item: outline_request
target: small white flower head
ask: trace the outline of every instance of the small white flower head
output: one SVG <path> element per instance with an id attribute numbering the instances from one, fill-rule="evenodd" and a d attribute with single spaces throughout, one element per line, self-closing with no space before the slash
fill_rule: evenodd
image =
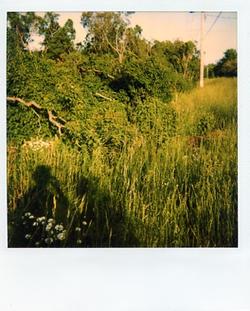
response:
<path id="1" fill-rule="evenodd" d="M 76 227 L 75 230 L 76 232 L 80 232 L 81 230 L 81 228 L 80 227 Z"/>
<path id="2" fill-rule="evenodd" d="M 44 222 L 46 218 L 44 217 L 46 216 L 41 216 L 43 217 L 38 217 L 37 220 L 37 222 Z"/>
<path id="3" fill-rule="evenodd" d="M 27 217 L 31 216 L 31 213 L 30 212 L 26 212 L 25 215 L 25 217 Z"/>
<path id="4" fill-rule="evenodd" d="M 64 231 L 62 232 L 57 235 L 57 239 L 61 241 L 64 240 L 65 240 L 66 234 L 66 232 Z"/>
<path id="5" fill-rule="evenodd" d="M 25 221 L 21 224 L 26 225 L 26 221 Z"/>
<path id="6" fill-rule="evenodd" d="M 37 246 L 40 246 L 40 242 L 36 242 L 35 245 L 35 246 L 39 247 Z"/>
<path id="7" fill-rule="evenodd" d="M 26 238 L 27 240 L 31 238 L 31 235 L 30 234 L 26 234 L 25 236 L 25 240 Z"/>
<path id="8" fill-rule="evenodd" d="M 76 242 L 78 245 L 82 243 L 82 240 L 78 239 Z"/>
<path id="9" fill-rule="evenodd" d="M 34 219 L 34 217 L 35 216 L 31 215 L 30 214 L 29 219 Z"/>
<path id="10" fill-rule="evenodd" d="M 45 229 L 46 231 L 50 231 L 52 229 L 53 225 L 52 223 L 48 223 Z"/>
<path id="11" fill-rule="evenodd" d="M 55 230 L 59 231 L 63 231 L 63 225 L 58 225 L 58 223 L 55 227 Z"/>
<path id="12" fill-rule="evenodd" d="M 38 222 L 34 222 L 33 225 L 34 227 L 38 226 Z"/>
<path id="13" fill-rule="evenodd" d="M 50 218 L 49 220 L 48 218 L 48 223 L 54 223 L 54 219 Z"/>
<path id="14" fill-rule="evenodd" d="M 50 244 L 53 243 L 53 239 L 51 238 L 46 238 L 45 241 L 46 244 Z"/>
<path id="15" fill-rule="evenodd" d="M 86 223 L 88 222 L 84 221 L 81 223 L 85 226 L 88 224 Z"/>

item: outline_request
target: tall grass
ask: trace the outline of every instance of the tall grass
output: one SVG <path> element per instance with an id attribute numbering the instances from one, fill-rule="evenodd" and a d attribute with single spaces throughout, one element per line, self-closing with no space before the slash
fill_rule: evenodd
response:
<path id="1" fill-rule="evenodd" d="M 172 104 L 178 115 L 177 135 L 159 147 L 153 139 L 148 140 L 137 137 L 112 158 L 108 150 L 102 146 L 95 148 L 91 154 L 70 148 L 60 142 L 56 142 L 46 149 L 36 150 L 21 148 L 18 152 L 9 147 L 8 163 L 9 242 L 9 246 L 20 246 L 119 247 L 228 247 L 237 246 L 237 116 L 236 81 L 232 79 L 216 79 L 208 82 L 204 89 L 196 89 L 188 94 L 183 94 Z M 46 197 L 36 209 L 30 211 L 31 201 L 43 196 L 44 191 Z M 60 196 L 64 198 L 66 213 L 57 212 L 60 201 Z M 45 175 L 40 187 L 35 170 Z M 62 223 L 64 229 L 57 230 Z M 49 220 L 54 225 L 48 226 Z M 43 215 L 46 220 L 40 220 Z"/>

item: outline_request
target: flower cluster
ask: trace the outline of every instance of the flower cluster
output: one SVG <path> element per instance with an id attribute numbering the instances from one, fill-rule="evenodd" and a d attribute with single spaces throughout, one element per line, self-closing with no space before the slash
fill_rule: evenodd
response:
<path id="1" fill-rule="evenodd" d="M 27 239 L 28 246 L 42 247 L 55 246 L 60 246 L 60 242 L 65 241 L 67 236 L 67 232 L 63 225 L 64 224 L 57 224 L 54 218 L 50 218 L 48 219 L 44 216 L 36 217 L 29 212 L 26 212 L 22 217 L 22 224 L 24 228 L 24 237 L 26 241 Z"/>
<path id="2" fill-rule="evenodd" d="M 30 212 L 25 212 L 21 218 L 21 225 L 23 234 L 24 246 L 29 247 L 62 247 L 66 246 L 66 243 L 72 246 L 78 247 L 82 247 L 86 245 L 87 238 L 92 222 L 87 220 L 85 215 L 82 220 L 78 219 L 77 224 L 72 226 L 66 227 L 61 223 L 57 223 L 55 219 L 44 216 L 37 217 Z"/>

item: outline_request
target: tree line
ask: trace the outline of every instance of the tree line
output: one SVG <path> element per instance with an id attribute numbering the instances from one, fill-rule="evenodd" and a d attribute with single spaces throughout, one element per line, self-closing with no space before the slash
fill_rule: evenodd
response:
<path id="1" fill-rule="evenodd" d="M 161 41 L 148 42 L 142 35 L 142 28 L 138 25 L 131 27 L 129 21 L 130 12 L 84 12 L 81 16 L 81 23 L 87 33 L 83 42 L 75 44 L 75 31 L 72 20 L 68 19 L 63 26 L 59 24 L 59 13 L 47 12 L 42 17 L 32 12 L 23 13 L 9 12 L 8 16 L 7 39 L 7 94 L 8 98 L 7 121 L 8 142 L 20 143 L 33 137 L 50 137 L 57 135 L 79 147 L 89 149 L 98 144 L 120 149 L 125 141 L 139 134 L 149 138 L 158 135 L 160 127 L 165 128 L 163 140 L 175 133 L 175 113 L 169 103 L 176 93 L 189 90 L 195 85 L 199 75 L 199 52 L 192 41 Z M 227 50 L 223 59 L 219 63 L 208 68 L 209 76 L 226 76 L 237 75 L 237 55 L 235 50 Z M 31 51 L 29 45 L 35 32 L 43 38 L 42 49 L 38 51 Z"/>

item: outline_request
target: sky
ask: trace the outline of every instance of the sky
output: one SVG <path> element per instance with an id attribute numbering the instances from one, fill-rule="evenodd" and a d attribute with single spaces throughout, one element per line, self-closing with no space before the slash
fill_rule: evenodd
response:
<path id="1" fill-rule="evenodd" d="M 140 25 L 143 30 L 142 36 L 148 40 L 157 40 L 161 41 L 168 40 L 172 41 L 178 39 L 185 41 L 191 40 L 197 42 L 197 48 L 200 49 L 200 12 L 136 12 L 129 17 L 130 22 L 130 26 Z M 237 49 L 237 12 L 223 12 L 219 15 L 220 12 L 205 12 L 205 24 L 204 31 L 205 37 L 204 41 L 205 57 L 205 64 L 215 63 L 222 58 L 225 51 L 230 48 Z M 69 18 L 73 20 L 76 33 L 76 38 L 75 42 L 81 42 L 85 39 L 86 32 L 80 23 L 81 16 L 81 12 L 60 12 L 59 22 L 62 26 L 67 20 Z M 39 40 L 39 37 L 34 37 L 34 42 L 30 44 L 32 48 L 37 48 Z"/>

